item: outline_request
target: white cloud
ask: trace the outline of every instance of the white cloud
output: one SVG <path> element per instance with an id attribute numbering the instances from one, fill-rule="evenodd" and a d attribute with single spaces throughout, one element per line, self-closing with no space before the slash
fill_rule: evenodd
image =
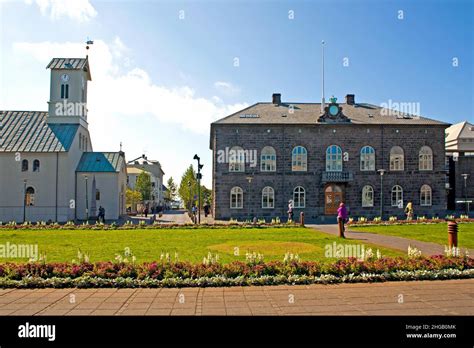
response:
<path id="1" fill-rule="evenodd" d="M 63 17 L 67 17 L 74 20 L 81 22 L 89 21 L 91 19 L 97 16 L 97 12 L 90 2 L 89 0 L 34 0 L 34 1 L 39 8 L 42 15 L 45 16 L 49 16 L 53 20 L 57 20 Z M 26 0 L 25 2 L 28 4 L 32 4 L 33 0 Z"/>
<path id="2" fill-rule="evenodd" d="M 241 92 L 239 87 L 233 85 L 232 83 L 223 81 L 217 81 L 214 83 L 214 87 L 221 93 L 228 96 L 232 96 L 236 95 Z"/>
<path id="3" fill-rule="evenodd" d="M 247 103 L 226 104 L 219 98 L 214 96 L 209 98 L 199 97 L 193 88 L 186 86 L 171 88 L 153 83 L 152 79 L 146 71 L 138 67 L 128 67 L 131 59 L 125 55 L 129 48 L 118 37 L 110 45 L 101 40 L 95 40 L 93 45 L 89 51 L 89 58 L 93 82 L 89 84 L 88 101 L 89 117 L 102 120 L 107 119 L 112 121 L 117 114 L 135 117 L 146 115 L 151 116 L 160 122 L 174 124 L 198 134 L 208 134 L 210 123 L 247 106 Z M 14 53 L 30 55 L 46 66 L 52 57 L 77 57 L 84 56 L 84 44 L 65 42 L 64 43 L 48 42 L 32 43 L 25 42 L 13 44 Z M 131 118 L 131 127 L 136 126 Z"/>

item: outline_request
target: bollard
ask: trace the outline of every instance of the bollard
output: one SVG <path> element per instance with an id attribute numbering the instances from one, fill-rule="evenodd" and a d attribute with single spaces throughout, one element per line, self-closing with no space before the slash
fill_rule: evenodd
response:
<path id="1" fill-rule="evenodd" d="M 304 219 L 304 212 L 300 212 L 300 226 L 304 227 L 305 224 Z"/>
<path id="2" fill-rule="evenodd" d="M 344 219 L 339 217 L 337 219 L 338 223 L 339 235 L 340 238 L 345 238 L 344 233 Z"/>
<path id="3" fill-rule="evenodd" d="M 448 224 L 448 245 L 451 250 L 453 246 L 454 247 L 457 247 L 458 245 L 457 237 L 458 231 L 458 224 L 454 221 L 449 221 Z"/>

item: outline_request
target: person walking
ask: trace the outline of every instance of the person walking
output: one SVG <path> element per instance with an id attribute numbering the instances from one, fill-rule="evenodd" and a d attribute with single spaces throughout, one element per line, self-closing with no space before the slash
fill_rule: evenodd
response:
<path id="1" fill-rule="evenodd" d="M 193 204 L 192 209 L 193 222 L 196 223 L 196 219 L 197 209 L 196 205 L 194 205 Z"/>
<path id="2" fill-rule="evenodd" d="M 408 202 L 406 207 L 405 209 L 405 213 L 407 217 L 407 220 L 410 221 L 413 219 L 413 206 L 411 201 L 409 202 Z"/>
<path id="3" fill-rule="evenodd" d="M 337 218 L 339 229 L 339 237 L 344 238 L 345 238 L 344 232 L 345 232 L 345 224 L 348 218 L 348 213 L 344 203 L 342 202 L 341 202 L 338 209 L 337 210 Z"/>
<path id="4" fill-rule="evenodd" d="M 293 208 L 293 201 L 291 200 L 289 200 L 288 209 L 288 219 L 289 223 L 291 221 L 292 223 L 293 219 L 293 213 L 294 215 Z"/>

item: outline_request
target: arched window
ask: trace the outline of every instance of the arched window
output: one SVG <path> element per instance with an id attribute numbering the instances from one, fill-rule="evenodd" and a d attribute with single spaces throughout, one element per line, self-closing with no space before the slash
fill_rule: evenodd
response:
<path id="1" fill-rule="evenodd" d="M 276 171 L 276 152 L 274 148 L 270 146 L 266 146 L 262 149 L 261 154 L 261 171 L 269 172 Z"/>
<path id="2" fill-rule="evenodd" d="M 425 184 L 426 185 L 422 185 L 420 191 L 420 205 L 423 206 L 431 206 L 432 204 L 432 191 L 430 186 Z"/>
<path id="3" fill-rule="evenodd" d="M 232 172 L 244 172 L 245 170 L 245 153 L 243 149 L 239 146 L 235 146 L 230 149 L 229 154 L 229 171 Z"/>
<path id="4" fill-rule="evenodd" d="M 362 207 L 373 207 L 374 205 L 374 191 L 372 186 L 368 185 L 367 185 L 363 187 L 362 192 Z"/>
<path id="5" fill-rule="evenodd" d="M 28 167 L 29 165 L 28 160 L 24 159 L 23 161 L 22 159 L 22 164 L 21 168 L 22 172 L 28 171 Z"/>
<path id="6" fill-rule="evenodd" d="M 419 155 L 419 170 L 421 171 L 425 170 L 423 171 L 433 170 L 433 153 L 430 147 L 426 146 L 422 146 L 420 150 Z"/>
<path id="7" fill-rule="evenodd" d="M 273 188 L 266 186 L 262 191 L 262 208 L 274 208 L 274 192 Z"/>
<path id="8" fill-rule="evenodd" d="M 391 196 L 391 206 L 395 206 L 403 208 L 403 190 L 401 186 L 397 185 L 396 185 L 392 187 Z"/>
<path id="9" fill-rule="evenodd" d="M 242 209 L 243 207 L 243 190 L 239 187 L 234 187 L 231 189 L 230 196 L 230 208 L 233 209 Z"/>
<path id="10" fill-rule="evenodd" d="M 35 191 L 33 187 L 29 187 L 26 189 L 25 196 L 25 205 L 28 206 L 34 206 L 35 196 Z"/>
<path id="11" fill-rule="evenodd" d="M 292 171 L 307 171 L 307 151 L 305 147 L 301 146 L 297 146 L 293 148 L 292 153 Z"/>
<path id="12" fill-rule="evenodd" d="M 375 151 L 373 147 L 369 146 L 363 146 L 360 152 L 360 170 L 363 171 L 374 171 L 375 169 Z"/>
<path id="13" fill-rule="evenodd" d="M 342 171 L 342 150 L 339 146 L 335 145 L 332 145 L 327 148 L 326 153 L 326 171 Z"/>
<path id="14" fill-rule="evenodd" d="M 404 152 L 402 148 L 398 146 L 395 146 L 391 148 L 390 153 L 390 170 L 393 171 L 403 171 L 404 169 Z"/>
<path id="15" fill-rule="evenodd" d="M 40 161 L 37 159 L 35 159 L 33 163 L 33 172 L 39 172 L 40 170 Z"/>
<path id="16" fill-rule="evenodd" d="M 293 198 L 294 208 L 305 208 L 305 190 L 303 187 L 299 186 L 298 186 L 294 188 L 293 194 Z"/>

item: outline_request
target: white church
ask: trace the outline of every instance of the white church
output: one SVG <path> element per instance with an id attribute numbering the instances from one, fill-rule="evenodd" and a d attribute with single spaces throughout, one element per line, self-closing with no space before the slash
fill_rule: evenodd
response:
<path id="1" fill-rule="evenodd" d="M 116 220 L 125 214 L 125 201 L 127 174 L 125 155 L 122 151 L 116 152 L 93 152 L 92 143 L 88 129 L 87 110 L 87 83 L 92 80 L 89 63 L 87 58 L 53 58 L 46 68 L 51 70 L 50 89 L 50 98 L 48 112 L 40 111 L 0 111 L 0 222 L 47 221 L 62 222 L 97 218 L 99 207 L 105 208 L 105 220 Z"/>

